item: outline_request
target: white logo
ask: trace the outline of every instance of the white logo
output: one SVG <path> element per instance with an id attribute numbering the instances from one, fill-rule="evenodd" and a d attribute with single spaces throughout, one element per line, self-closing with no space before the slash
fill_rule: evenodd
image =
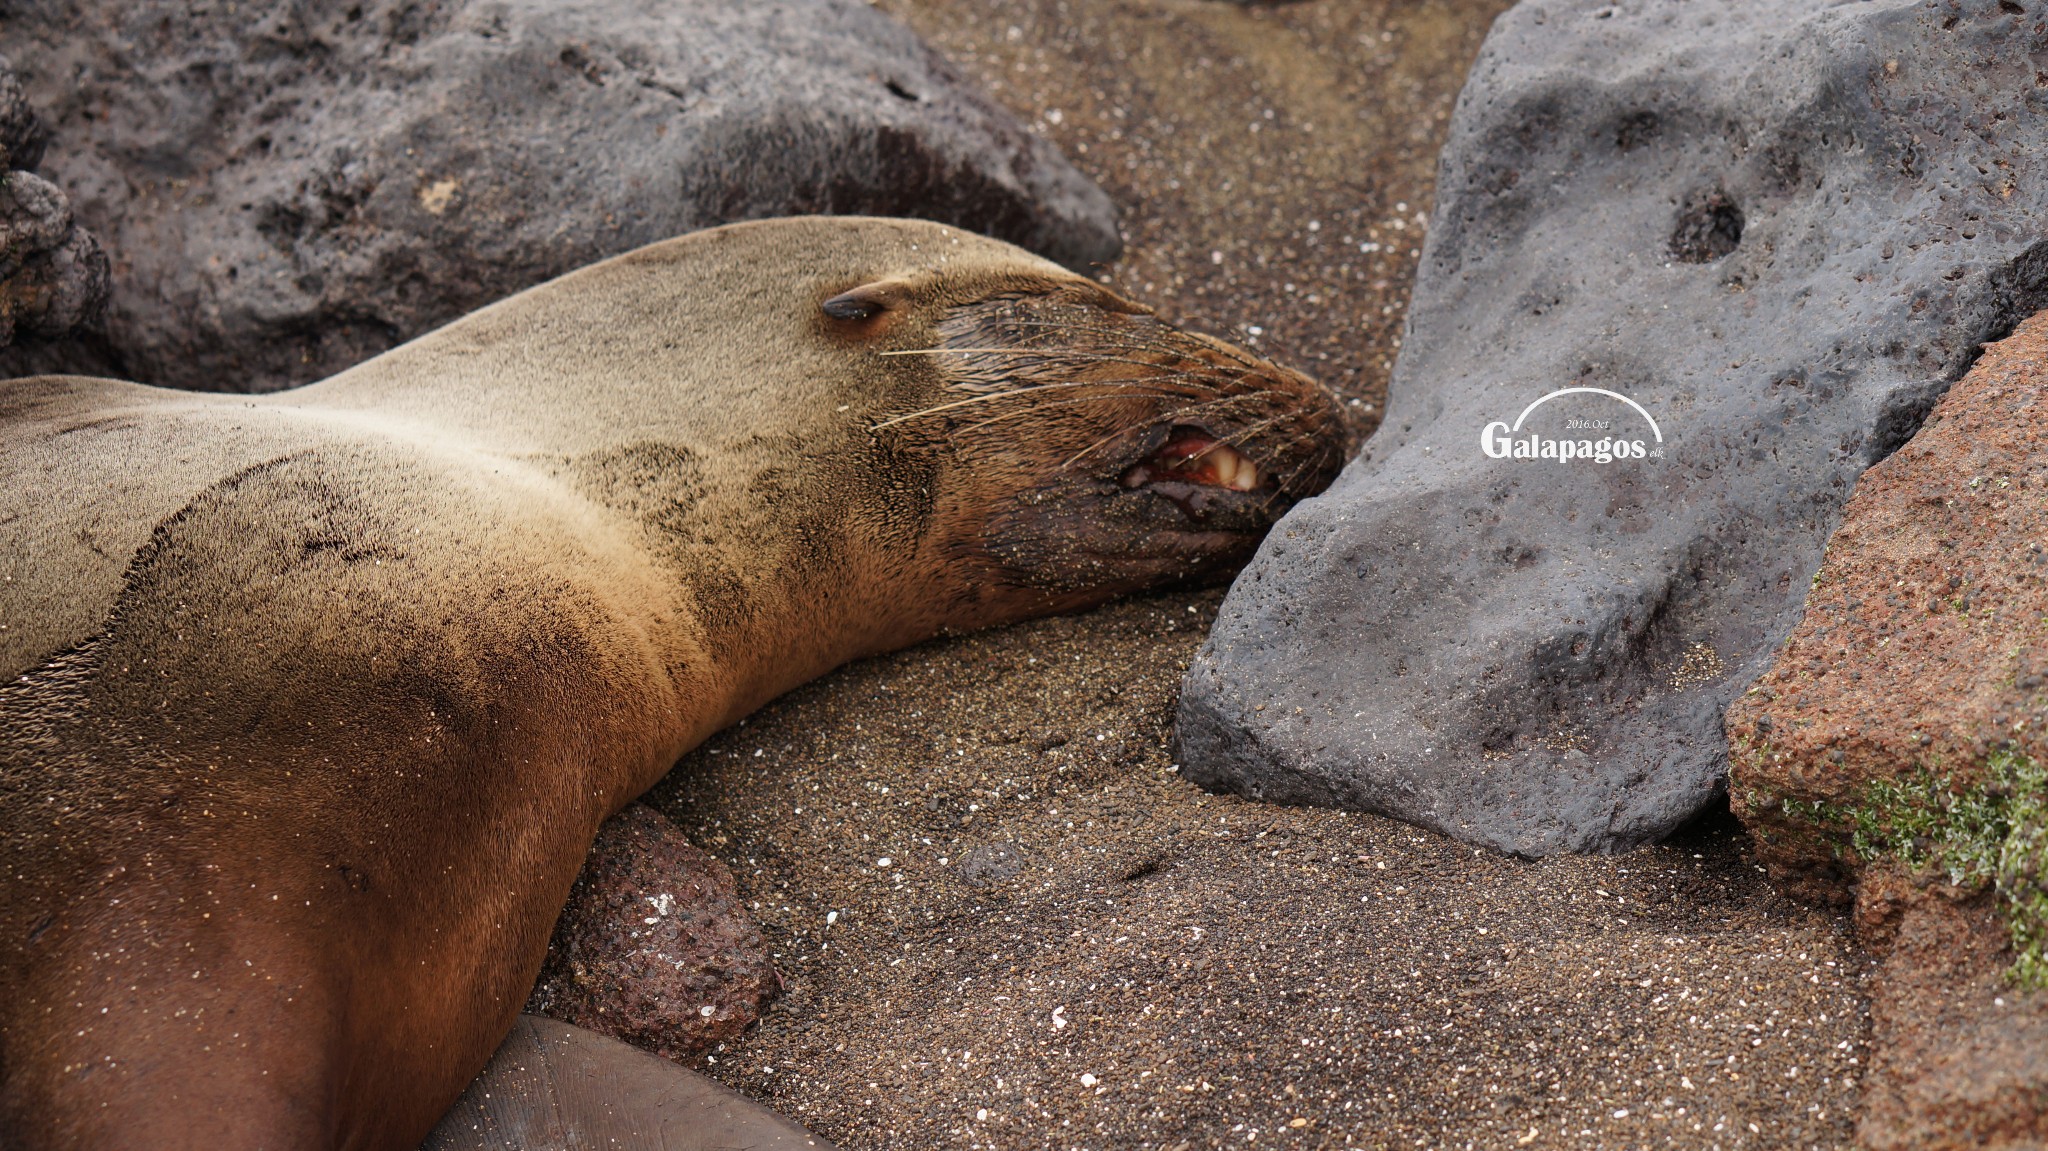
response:
<path id="1" fill-rule="evenodd" d="M 1581 460 L 1604 465 L 1616 460 L 1663 458 L 1663 432 L 1648 411 L 1633 399 L 1611 390 L 1589 387 L 1567 387 L 1550 392 L 1528 405 L 1511 425 L 1498 421 L 1487 424 L 1481 434 L 1481 450 L 1492 459 L 1547 459 L 1565 462 Z M 1552 399 L 1573 394 L 1593 394 L 1621 401 L 1643 419 L 1652 440 L 1606 435 L 1597 438 L 1555 439 L 1533 431 L 1523 436 L 1523 426 L 1533 412 Z M 1565 420 L 1565 431 L 1613 432 L 1614 426 L 1610 419 L 1572 418 Z"/>

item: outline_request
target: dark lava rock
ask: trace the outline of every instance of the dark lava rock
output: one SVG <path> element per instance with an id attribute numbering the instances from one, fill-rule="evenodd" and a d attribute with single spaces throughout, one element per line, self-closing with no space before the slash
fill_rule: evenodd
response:
<path id="1" fill-rule="evenodd" d="M 681 1062 L 751 1027 L 782 986 L 760 931 L 741 903 L 728 868 L 693 845 L 665 816 L 637 802 L 603 825 L 555 929 L 544 968 L 526 1009 L 617 1038 Z"/>
<path id="2" fill-rule="evenodd" d="M 1110 201 L 1047 144 L 966 84 L 904 27 L 860 0 L 672 0 L 658 5 L 629 0 L 396 0 L 278 5 L 95 0 L 18 6 L 0 24 L 0 35 L 62 143 L 50 168 L 117 257 L 118 272 L 104 339 L 0 359 L 0 371 L 92 370 L 169 386 L 256 392 L 323 377 L 481 305 L 594 260 L 686 231 L 745 218 L 810 213 L 922 216 L 993 234 L 1077 267 L 1114 257 L 1120 246 Z"/>
<path id="3" fill-rule="evenodd" d="M 1668 833 L 1724 786 L 1723 707 L 1790 627 L 1856 476 L 1905 441 L 1978 351 L 2048 299 L 2047 183 L 2031 176 L 2048 138 L 2043 22 L 2007 0 L 1830 2 L 1530 0 L 1497 21 L 1457 106 L 1385 424 L 1330 492 L 1287 516 L 1234 586 L 1210 641 L 1185 679 L 1177 735 L 1190 778 L 1272 800 L 1369 808 L 1519 854 L 1619 849 Z M 1490 458 L 1481 437 L 1495 422 L 1527 439 L 1641 441 L 1645 454 L 1607 460 Z M 1528 412 L 1531 403 L 1565 386 L 1606 390 L 1567 394 Z"/>
<path id="4" fill-rule="evenodd" d="M 0 346 L 18 339 L 58 339 L 98 319 L 108 292 L 108 263 L 93 235 L 75 223 L 68 199 L 58 187 L 33 173 L 44 156 L 48 133 L 35 114 L 10 62 L 0 57 Z"/>
<path id="5" fill-rule="evenodd" d="M 1767 671 L 1727 711 L 1731 797 L 1774 881 L 1802 896 L 1840 901 L 1854 894 L 1859 937 L 1880 964 L 1870 985 L 1875 1055 L 1865 1086 L 1859 1138 L 1869 1148 L 2040 1147 L 2048 1136 L 2048 995 L 2037 989 L 2048 982 L 2048 313 L 1992 347 L 1947 394 L 1907 446 L 1866 472 L 1833 535 L 1801 619 Z"/>

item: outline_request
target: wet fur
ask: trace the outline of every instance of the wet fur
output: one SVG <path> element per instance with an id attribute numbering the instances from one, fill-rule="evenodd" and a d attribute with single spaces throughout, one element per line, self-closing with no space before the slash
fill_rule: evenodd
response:
<path id="1" fill-rule="evenodd" d="M 1161 326 L 1141 309 L 1020 250 L 933 224 L 813 218 L 732 226 L 652 246 L 545 284 L 317 385 L 270 397 L 184 394 L 110 381 L 43 377 L 0 384 L 0 869 L 0 1141 L 11 1147 L 414 1147 L 505 1035 L 538 969 L 552 922 L 598 826 L 697 742 L 775 695 L 848 660 L 932 636 L 1097 602 L 1117 592 L 1234 563 L 1283 504 L 1328 482 L 1341 440 L 1333 406 L 1306 380 Z M 1295 474 L 1249 520 L 1205 526 L 1113 483 L 1117 469 L 1151 449 L 1172 398 L 1113 378 L 1185 376 L 1195 359 L 1271 396 L 1231 419 L 1274 418 L 1262 433 Z M 1037 338 L 1003 319 L 1044 307 L 1095 329 L 1096 352 L 1007 369 L 998 352 Z M 1094 371 L 1100 402 L 1051 407 L 1048 390 L 942 415 L 929 409 L 1018 380 L 1049 386 Z M 1137 339 L 1144 362 L 1107 369 L 1100 348 Z M 971 338 L 995 348 L 978 359 L 922 353 Z M 873 297 L 835 319 L 820 304 L 850 290 Z"/>

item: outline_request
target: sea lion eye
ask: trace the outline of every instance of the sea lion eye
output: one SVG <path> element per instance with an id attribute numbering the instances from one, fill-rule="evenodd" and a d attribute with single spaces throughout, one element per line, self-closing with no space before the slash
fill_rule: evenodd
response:
<path id="1" fill-rule="evenodd" d="M 852 321 L 867 320 L 885 310 L 885 306 L 879 301 L 861 298 L 856 292 L 848 292 L 828 299 L 821 305 L 822 311 L 831 319 Z"/>
<path id="2" fill-rule="evenodd" d="M 888 278 L 864 284 L 826 299 L 821 305 L 822 312 L 833 320 L 853 322 L 869 321 L 888 311 L 901 309 L 912 301 L 912 285 L 901 278 Z"/>

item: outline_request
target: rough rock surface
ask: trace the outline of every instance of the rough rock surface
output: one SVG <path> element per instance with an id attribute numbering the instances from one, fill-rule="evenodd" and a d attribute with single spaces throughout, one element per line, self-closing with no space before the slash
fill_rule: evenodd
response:
<path id="1" fill-rule="evenodd" d="M 556 927 L 545 966 L 526 1009 L 602 1033 L 680 1061 L 740 1035 L 757 1020 L 782 987 L 758 927 L 741 904 L 728 868 L 690 843 L 665 816 L 643 804 L 633 804 L 603 825 Z"/>
<path id="2" fill-rule="evenodd" d="M 1869 982 L 1873 1028 L 1871 1066 L 1864 1083 L 1858 1127 L 1859 1145 L 1871 1151 L 2023 1151 L 2048 1145 L 2048 1013 L 2037 994 L 2017 992 L 2006 977 L 2011 954 L 1992 899 L 1921 877 L 1917 883 L 1891 863 L 1875 867 L 1861 882 L 1857 911 L 1858 935 L 1865 946 L 1884 957 Z"/>
<path id="3" fill-rule="evenodd" d="M 1618 849 L 1664 834 L 1712 800 L 1725 775 L 1720 713 L 1794 621 L 1810 575 L 1857 474 L 1903 442 L 1984 341 L 2000 337 L 2048 296 L 2047 185 L 2023 174 L 2048 139 L 2048 96 L 2034 62 L 2048 46 L 2039 17 L 1997 0 L 1830 2 L 1528 0 L 1497 21 L 1455 112 L 1386 423 L 1330 492 L 1291 513 L 1235 585 L 1215 633 L 1186 678 L 1177 729 L 1183 763 L 1199 782 L 1273 800 L 1369 808 L 1519 854 Z M 1488 457 L 1481 431 L 1522 413 L 1518 438 L 1642 440 L 1646 456 L 1602 462 Z M 1607 389 L 1638 403 L 1582 392 L 1524 411 L 1564 386 Z"/>
<path id="4" fill-rule="evenodd" d="M 68 200 L 61 190 L 33 172 L 44 156 L 49 134 L 33 110 L 11 63 L 0 57 L 0 346 L 18 339 L 57 339 L 98 318 L 108 291 L 108 263 L 92 234 L 75 223 Z"/>
<path id="5" fill-rule="evenodd" d="M 814 212 L 925 216 L 993 234 L 1077 266 L 1111 258 L 1120 247 L 1111 203 L 1047 143 L 971 89 L 905 28 L 859 0 L 788 0 L 770 5 L 703 0 L 365 0 L 357 4 L 276 5 L 95 0 L 81 5 L 31 4 L 9 12 L 0 34 L 64 145 L 51 168 L 118 259 L 106 336 L 90 344 L 0 357 L 0 371 L 91 370 L 172 386 L 257 391 L 322 377 L 483 304 L 587 262 L 689 230 L 737 219 Z"/>
<path id="6" fill-rule="evenodd" d="M 1908 445 L 1864 474 L 1815 580 L 1803 617 L 1764 675 L 1728 709 L 1731 803 L 1755 834 L 1759 856 L 1780 885 L 1809 898 L 1844 899 L 1854 887 L 1859 935 L 1882 963 L 1871 989 L 1875 1055 L 1861 1123 L 1862 1141 L 1874 1148 L 2038 1147 L 2048 1134 L 2048 996 L 2023 985 L 2040 981 L 2048 906 L 2048 795 L 2041 794 L 2041 765 L 2048 762 L 2048 352 L 2048 313 L 1993 347 L 1942 400 Z"/>
<path id="7" fill-rule="evenodd" d="M 1904 785 L 1923 772 L 1936 773 L 1961 790 L 1985 782 L 1989 757 L 2001 749 L 2048 761 L 2048 412 L 2048 313 L 1988 349 L 1971 373 L 1948 393 L 1909 445 L 1866 473 L 1814 579 L 1804 614 L 1769 668 L 1727 711 L 1733 807 L 1758 834 L 1759 853 L 1780 883 L 1809 898 L 1839 897 L 1856 875 L 1854 851 L 1844 854 L 1846 829 L 1816 822 L 1813 804 L 1845 810 L 1861 807 L 1876 782 Z"/>

